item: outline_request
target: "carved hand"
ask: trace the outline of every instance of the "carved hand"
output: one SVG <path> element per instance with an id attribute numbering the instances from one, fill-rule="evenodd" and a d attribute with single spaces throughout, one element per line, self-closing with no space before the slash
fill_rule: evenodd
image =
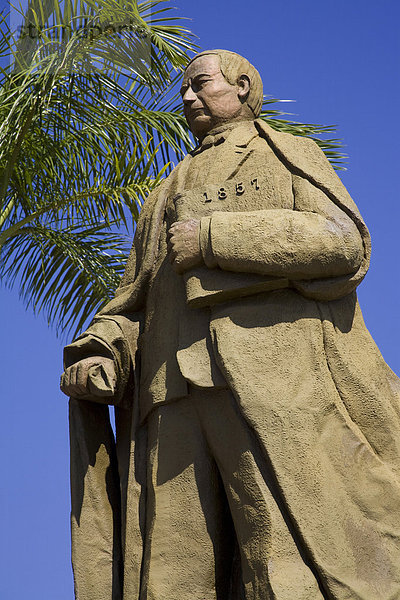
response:
<path id="1" fill-rule="evenodd" d="M 200 247 L 200 241 L 199 237 L 200 231 L 200 220 L 191 219 L 184 221 L 178 221 L 171 226 L 168 233 L 168 249 L 170 262 L 177 273 L 182 273 L 203 263 Z"/>
<path id="2" fill-rule="evenodd" d="M 115 391 L 117 379 L 114 363 L 114 361 L 104 357 L 97 356 L 84 359 L 67 368 L 61 377 L 60 386 L 61 391 L 69 396 L 77 397 L 90 395 L 91 396 L 96 396 L 100 398 L 109 397 L 113 395 Z"/>

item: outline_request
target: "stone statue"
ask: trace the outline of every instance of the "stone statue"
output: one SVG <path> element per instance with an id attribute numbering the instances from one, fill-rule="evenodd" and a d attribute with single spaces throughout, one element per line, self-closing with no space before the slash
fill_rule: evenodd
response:
<path id="1" fill-rule="evenodd" d="M 88 330 L 66 349 L 62 390 L 71 397 L 72 548 L 76 595 L 79 600 L 388 600 L 400 599 L 400 381 L 385 363 L 364 324 L 355 291 L 368 269 L 371 238 L 358 210 L 321 150 L 313 141 L 275 131 L 259 118 L 263 97 L 261 77 L 249 62 L 233 52 L 214 50 L 198 54 L 186 68 L 181 91 L 186 119 L 199 144 L 147 199 L 141 213 L 126 271 L 114 299 L 97 315 Z M 112 434 L 107 405 L 115 406 L 116 438 Z"/>

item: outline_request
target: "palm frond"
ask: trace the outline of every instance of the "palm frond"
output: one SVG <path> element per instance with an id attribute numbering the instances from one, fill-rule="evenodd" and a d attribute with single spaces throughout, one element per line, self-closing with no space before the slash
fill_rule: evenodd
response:
<path id="1" fill-rule="evenodd" d="M 49 324 L 55 324 L 57 333 L 64 331 L 76 335 L 81 329 L 90 316 L 112 297 L 121 277 L 127 258 L 129 243 L 126 237 L 112 233 L 108 225 L 101 224 L 91 228 L 68 227 L 56 229 L 37 223 L 22 228 L 3 249 L 0 276 L 5 278 L 6 284 L 11 287 L 18 280 L 20 295 L 26 306 L 33 308 L 35 313 L 46 312 Z"/>
<path id="2" fill-rule="evenodd" d="M 271 109 L 271 105 L 284 102 L 286 101 L 270 98 L 266 98 L 263 105 L 263 109 L 260 118 L 264 119 L 273 129 L 297 136 L 309 137 L 315 141 L 321 148 L 336 170 L 345 170 L 345 162 L 348 157 L 342 152 L 343 144 L 342 140 L 336 138 L 326 137 L 331 135 L 335 130 L 335 126 L 324 126 L 313 124 L 305 124 L 297 121 L 284 118 L 286 116 L 293 116 L 289 113 L 278 109 Z"/>

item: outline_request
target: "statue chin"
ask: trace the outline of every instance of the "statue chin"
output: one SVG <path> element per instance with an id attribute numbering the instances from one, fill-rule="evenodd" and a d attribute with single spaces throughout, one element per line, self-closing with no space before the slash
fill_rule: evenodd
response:
<path id="1" fill-rule="evenodd" d="M 193 134 L 199 139 L 203 139 L 207 134 L 213 127 L 211 118 L 203 113 L 197 115 L 192 119 L 190 121 L 190 128 Z"/>

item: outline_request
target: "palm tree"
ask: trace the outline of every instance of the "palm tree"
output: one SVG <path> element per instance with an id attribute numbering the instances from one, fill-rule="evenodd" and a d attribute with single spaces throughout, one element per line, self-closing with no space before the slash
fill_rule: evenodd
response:
<path id="1" fill-rule="evenodd" d="M 57 331 L 78 332 L 91 314 L 112 297 L 125 264 L 130 244 L 127 232 L 132 233 L 143 199 L 170 170 L 172 160 L 179 159 L 192 145 L 177 99 L 175 84 L 194 49 L 193 36 L 171 12 L 164 0 L 151 0 L 140 4 L 135 0 L 31 0 L 28 10 L 20 14 L 22 29 L 14 33 L 7 24 L 7 15 L 1 15 L 0 37 L 0 275 L 7 286 L 17 285 L 26 305 L 47 314 L 48 322 L 56 325 Z M 263 117 L 275 128 L 316 138 L 332 161 L 341 161 L 337 140 L 320 140 L 318 136 L 331 132 L 333 128 L 295 123 L 283 118 L 286 114 L 269 106 L 277 100 L 266 100 Z"/>

